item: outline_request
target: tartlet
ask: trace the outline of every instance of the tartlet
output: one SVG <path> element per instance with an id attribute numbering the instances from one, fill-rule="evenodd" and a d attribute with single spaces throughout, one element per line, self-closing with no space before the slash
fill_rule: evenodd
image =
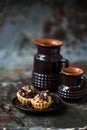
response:
<path id="1" fill-rule="evenodd" d="M 53 102 L 52 98 L 49 93 L 49 91 L 42 91 L 38 93 L 31 101 L 32 106 L 36 109 L 43 110 L 49 107 L 50 107 Z"/>
<path id="2" fill-rule="evenodd" d="M 31 99 L 34 98 L 34 97 L 37 93 L 35 88 L 33 88 L 35 87 L 31 85 L 29 86 L 28 85 L 21 87 L 17 92 L 16 96 L 17 94 L 17 98 L 22 104 L 26 105 L 30 103 L 31 103 Z"/>

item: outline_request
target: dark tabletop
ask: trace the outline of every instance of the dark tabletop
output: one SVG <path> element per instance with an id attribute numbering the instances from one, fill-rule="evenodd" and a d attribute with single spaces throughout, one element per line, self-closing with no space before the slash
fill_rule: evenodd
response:
<path id="1" fill-rule="evenodd" d="M 22 84 L 24 84 L 24 81 L 19 81 L 15 82 L 1 82 L 0 85 L 0 106 L 2 103 L 6 103 L 11 105 L 12 110 L 11 112 L 20 119 L 21 119 L 25 126 L 21 126 L 21 124 L 20 124 L 13 119 L 9 116 L 9 113 L 5 112 L 0 108 L 0 126 L 1 128 L 6 127 L 11 129 L 12 128 L 25 128 L 32 128 L 32 127 L 37 129 L 46 128 L 54 129 L 61 128 L 74 128 L 87 126 L 87 97 L 84 98 L 80 101 L 76 103 L 67 103 L 63 101 L 63 105 L 56 111 L 58 112 L 47 112 L 49 113 L 43 112 L 45 113 L 36 112 L 36 113 L 31 111 L 27 112 L 25 111 L 21 111 L 21 110 L 16 108 L 12 103 L 13 99 L 16 97 L 16 93 L 18 89 L 21 85 Z M 27 81 L 30 81 L 30 79 L 27 79 Z M 26 83 L 26 80 L 25 81 Z"/>

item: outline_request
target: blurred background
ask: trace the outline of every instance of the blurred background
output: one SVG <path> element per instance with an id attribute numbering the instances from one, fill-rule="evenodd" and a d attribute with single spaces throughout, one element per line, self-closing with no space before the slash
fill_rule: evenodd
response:
<path id="1" fill-rule="evenodd" d="M 31 72 L 32 74 L 34 56 L 37 50 L 36 46 L 35 45 L 32 41 L 33 38 L 41 37 L 46 38 L 52 38 L 60 40 L 64 42 L 64 44 L 61 48 L 61 53 L 64 58 L 69 60 L 71 65 L 75 65 L 74 66 L 83 68 L 85 73 L 87 72 L 87 0 L 81 1 L 83 0 L 31 0 L 33 1 L 27 0 L 0 0 L 0 81 L 8 81 L 19 80 L 20 78 L 24 78 L 31 77 Z"/>

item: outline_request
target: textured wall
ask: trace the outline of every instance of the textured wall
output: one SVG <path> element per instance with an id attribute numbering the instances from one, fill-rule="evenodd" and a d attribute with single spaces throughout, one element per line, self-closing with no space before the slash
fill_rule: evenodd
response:
<path id="1" fill-rule="evenodd" d="M 64 58 L 68 59 L 72 64 L 72 62 L 83 61 L 87 61 L 86 52 L 87 54 L 87 5 L 87 1 L 75 0 L 68 1 L 62 0 L 47 1 L 43 0 L 42 2 L 36 1 L 33 0 L 32 3 L 28 1 L 26 1 L 26 2 L 22 0 L 21 2 L 9 0 L 8 2 L 4 0 L 1 0 L 0 5 L 0 68 L 3 70 L 11 70 L 15 68 L 19 68 L 20 68 L 20 71 L 18 70 L 18 74 L 21 70 L 25 71 L 25 67 L 29 72 L 27 70 L 26 75 L 31 75 L 33 61 L 33 57 L 36 52 L 36 46 L 33 44 L 32 39 L 38 37 L 52 38 L 61 40 L 65 43 L 64 44 L 61 49 L 61 52 Z"/>

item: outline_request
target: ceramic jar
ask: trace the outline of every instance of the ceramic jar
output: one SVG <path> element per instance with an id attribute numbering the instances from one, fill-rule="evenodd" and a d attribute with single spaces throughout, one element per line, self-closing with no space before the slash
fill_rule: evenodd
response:
<path id="1" fill-rule="evenodd" d="M 72 67 L 68 67 L 70 68 L 63 68 L 61 72 L 63 74 L 62 83 L 59 87 L 58 90 L 59 95 L 64 99 L 67 101 L 76 101 L 82 98 L 86 95 L 86 88 L 85 90 L 86 83 L 86 79 L 83 75 L 83 70 L 80 68 Z"/>
<path id="2" fill-rule="evenodd" d="M 65 59 L 63 59 L 62 55 L 60 53 L 60 49 L 63 44 L 62 42 L 58 40 L 50 39 L 37 38 L 32 41 L 36 44 L 37 48 L 37 52 L 34 57 L 34 63 L 32 75 L 32 82 L 35 87 L 42 90 L 47 90 L 47 89 L 53 92 L 56 92 L 57 90 L 58 85 L 61 83 L 61 76 L 60 72 L 63 67 L 68 67 L 69 65 L 69 61 Z"/>

